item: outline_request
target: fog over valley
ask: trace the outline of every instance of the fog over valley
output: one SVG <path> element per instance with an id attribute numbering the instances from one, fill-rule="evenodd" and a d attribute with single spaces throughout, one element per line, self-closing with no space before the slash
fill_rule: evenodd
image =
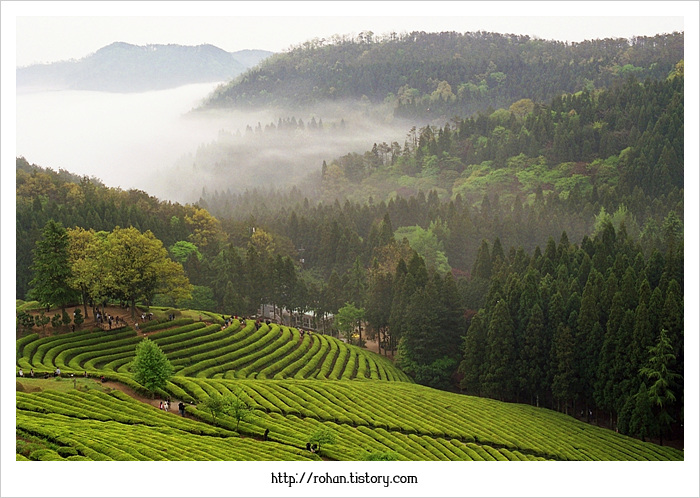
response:
<path id="1" fill-rule="evenodd" d="M 269 110 L 250 112 L 226 110 L 192 112 L 218 85 L 209 83 L 188 85 L 173 89 L 130 94 L 78 91 L 19 92 L 17 96 L 17 154 L 40 166 L 98 178 L 108 186 L 142 190 L 159 198 L 184 203 L 197 202 L 203 190 L 234 191 L 251 187 L 278 187 L 300 182 L 310 173 L 320 172 L 322 162 L 353 152 L 363 153 L 378 141 L 397 141 L 402 144 L 410 125 L 394 121 L 381 111 L 371 113 L 356 106 L 354 110 L 340 106 L 305 111 Z"/>
<path id="2" fill-rule="evenodd" d="M 182 115 L 192 109 L 216 85 L 212 84 L 195 84 L 168 90 L 131 94 L 126 94 L 80 91 L 65 91 L 22 93 L 17 95 L 17 155 L 41 166 L 56 169 L 62 168 L 72 173 L 97 177 L 110 186 L 126 189 L 137 188 L 158 195 L 163 193 L 153 173 L 156 169 L 172 163 L 180 156 L 211 136 L 212 130 L 182 119 Z"/>

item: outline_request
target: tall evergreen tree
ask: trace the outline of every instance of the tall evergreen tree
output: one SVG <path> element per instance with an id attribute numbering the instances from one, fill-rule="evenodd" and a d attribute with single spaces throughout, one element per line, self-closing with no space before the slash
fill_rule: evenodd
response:
<path id="1" fill-rule="evenodd" d="M 648 394 L 653 405 L 661 444 L 663 444 L 663 437 L 675 420 L 672 414 L 675 403 L 677 399 L 676 394 L 682 381 L 682 376 L 674 371 L 676 358 L 673 353 L 673 348 L 665 329 L 661 329 L 657 343 L 649 349 L 650 355 L 647 365 L 639 371 L 651 384 L 648 389 Z"/>
<path id="2" fill-rule="evenodd" d="M 529 398 L 531 404 L 540 405 L 540 400 L 544 398 L 546 383 L 546 375 L 548 354 L 551 348 L 551 341 L 548 341 L 544 322 L 544 316 L 539 304 L 536 303 L 532 309 L 529 321 L 525 332 L 523 352 L 523 363 L 526 368 L 525 375 L 525 393 Z"/>
<path id="3" fill-rule="evenodd" d="M 554 398 L 558 403 L 560 407 L 563 402 L 565 413 L 569 414 L 569 402 L 573 400 L 575 395 L 575 356 L 574 352 L 575 344 L 570 328 L 564 324 L 560 324 L 557 328 L 553 339 L 552 346 L 553 373 L 552 392 Z"/>
<path id="4" fill-rule="evenodd" d="M 485 394 L 491 397 L 502 400 L 510 399 L 513 395 L 516 387 L 516 378 L 512 367 L 518 354 L 515 349 L 514 328 L 505 299 L 501 299 L 496 302 L 488 327 L 486 354 L 488 365 L 485 376 L 484 389 Z"/>
<path id="5" fill-rule="evenodd" d="M 69 285 L 72 275 L 69 257 L 69 240 L 67 232 L 62 224 L 51 219 L 45 225 L 42 231 L 42 236 L 37 242 L 33 260 L 32 269 L 35 277 L 30 281 L 31 291 L 30 296 L 38 301 L 44 306 L 60 306 L 63 313 L 66 305 L 78 297 L 76 291 Z"/>
<path id="6" fill-rule="evenodd" d="M 487 324 L 485 318 L 485 310 L 480 310 L 472 319 L 464 340 L 464 355 L 461 363 L 458 370 L 464 375 L 459 386 L 469 394 L 474 395 L 481 395 L 483 391 L 482 386 L 486 367 L 488 364 L 486 353 L 487 331 Z"/>
<path id="7" fill-rule="evenodd" d="M 373 266 L 369 278 L 369 287 L 367 293 L 365 317 L 369 326 L 378 334 L 378 342 L 386 351 L 390 346 L 388 338 L 390 319 L 392 307 L 393 291 L 392 286 L 393 282 L 393 278 L 391 274 L 386 272 L 380 272 L 378 264 Z"/>
<path id="8" fill-rule="evenodd" d="M 577 376 L 576 390 L 588 410 L 593 401 L 594 385 L 598 369 L 600 352 L 603 346 L 603 332 L 600 322 L 600 299 L 603 289 L 602 275 L 595 269 L 590 272 L 581 300 L 575 339 L 576 347 L 575 351 L 576 357 L 575 361 Z"/>

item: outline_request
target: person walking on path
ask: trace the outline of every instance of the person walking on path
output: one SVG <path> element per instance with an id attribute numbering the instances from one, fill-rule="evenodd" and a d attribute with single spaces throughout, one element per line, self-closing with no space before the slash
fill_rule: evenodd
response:
<path id="1" fill-rule="evenodd" d="M 179 411 L 182 417 L 186 416 L 185 415 L 185 406 L 183 402 L 181 400 L 180 403 L 178 405 Z"/>

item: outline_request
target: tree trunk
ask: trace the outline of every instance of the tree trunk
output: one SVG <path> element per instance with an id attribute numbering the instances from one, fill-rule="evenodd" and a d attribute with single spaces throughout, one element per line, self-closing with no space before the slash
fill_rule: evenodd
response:
<path id="1" fill-rule="evenodd" d="M 81 292 L 82 294 L 84 310 L 85 315 L 84 319 L 87 320 L 88 316 L 88 309 L 87 305 L 88 299 L 86 291 L 82 290 Z"/>

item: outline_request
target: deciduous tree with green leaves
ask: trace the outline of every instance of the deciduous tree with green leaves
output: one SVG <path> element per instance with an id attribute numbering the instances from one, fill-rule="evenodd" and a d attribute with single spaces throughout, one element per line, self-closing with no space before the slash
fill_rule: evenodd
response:
<path id="1" fill-rule="evenodd" d="M 165 354 L 156 343 L 145 337 L 136 347 L 136 356 L 131 364 L 130 368 L 136 382 L 142 385 L 153 394 L 158 389 L 163 389 L 173 372 L 173 367 Z"/>
<path id="2" fill-rule="evenodd" d="M 349 343 L 352 341 L 352 336 L 355 329 L 364 317 L 365 311 L 363 308 L 358 308 L 352 303 L 347 303 L 341 308 L 340 308 L 335 316 L 335 324 L 339 331 Z"/>
<path id="3" fill-rule="evenodd" d="M 225 413 L 236 420 L 236 431 L 238 431 L 240 422 L 248 420 L 252 415 L 253 411 L 251 406 L 242 398 L 240 389 L 231 395 L 224 396 L 224 405 Z"/>
<path id="4" fill-rule="evenodd" d="M 110 287 L 112 296 L 130 303 L 132 316 L 135 317 L 135 305 L 137 301 L 143 300 L 150 302 L 156 294 L 166 294 L 176 299 L 187 299 L 191 297 L 192 286 L 185 275 L 181 264 L 171 261 L 162 243 L 149 231 L 142 233 L 134 227 L 124 228 L 117 227 L 106 238 L 103 269 L 110 277 Z"/>
<path id="5" fill-rule="evenodd" d="M 98 303 L 104 296 L 105 290 L 105 275 L 101 268 L 101 262 L 100 258 L 103 251 L 101 245 L 107 232 L 100 232 L 99 237 L 94 230 L 86 230 L 79 227 L 67 230 L 69 242 L 68 254 L 71 267 L 70 285 L 81 293 L 85 316 L 89 317 L 87 303 L 91 300 Z"/>

